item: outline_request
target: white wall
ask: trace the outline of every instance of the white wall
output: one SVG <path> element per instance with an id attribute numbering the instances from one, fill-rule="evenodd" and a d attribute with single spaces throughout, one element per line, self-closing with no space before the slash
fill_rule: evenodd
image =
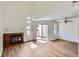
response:
<path id="1" fill-rule="evenodd" d="M 10 33 L 15 32 L 15 33 L 18 32 L 23 32 L 25 28 L 25 22 L 27 15 L 28 17 L 30 13 L 29 12 L 30 8 L 29 10 L 30 6 L 31 5 L 27 4 L 27 1 L 25 5 L 25 2 L 6 2 L 5 5 L 5 13 L 4 26 L 4 33 L 8 32 L 12 32 Z"/>
<path id="2" fill-rule="evenodd" d="M 0 2 L 0 57 L 2 55 L 3 45 L 3 20 L 4 12 L 3 14 L 4 10 L 3 8 L 4 8 L 2 4 L 2 2 Z"/>
<path id="3" fill-rule="evenodd" d="M 65 40 L 74 42 L 78 42 L 78 18 L 73 18 L 75 19 L 70 19 L 74 22 L 65 23 L 62 21 L 59 22 L 59 34 L 60 38 L 64 39 Z"/>

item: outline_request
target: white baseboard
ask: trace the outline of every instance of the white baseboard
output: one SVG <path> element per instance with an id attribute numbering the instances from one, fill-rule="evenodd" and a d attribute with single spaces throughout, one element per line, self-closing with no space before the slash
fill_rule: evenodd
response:
<path id="1" fill-rule="evenodd" d="M 71 41 L 63 38 L 59 38 L 59 39 L 71 42 L 75 43 L 79 43 L 78 42 L 74 41 Z"/>

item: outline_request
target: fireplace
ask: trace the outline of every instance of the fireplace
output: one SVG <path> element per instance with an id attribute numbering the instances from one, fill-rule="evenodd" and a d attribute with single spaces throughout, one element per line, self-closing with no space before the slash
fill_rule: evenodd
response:
<path id="1" fill-rule="evenodd" d="M 3 36 L 3 48 L 5 48 L 9 47 L 14 44 L 18 44 L 23 43 L 23 33 L 22 32 L 20 33 L 4 33 Z"/>
<path id="2" fill-rule="evenodd" d="M 18 34 L 16 35 L 15 33 L 14 35 L 10 35 L 10 44 L 16 44 L 22 41 L 22 35 Z"/>

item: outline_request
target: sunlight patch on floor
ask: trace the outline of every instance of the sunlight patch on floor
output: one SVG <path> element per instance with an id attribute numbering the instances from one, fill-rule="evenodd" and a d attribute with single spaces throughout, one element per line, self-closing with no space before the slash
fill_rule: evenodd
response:
<path id="1" fill-rule="evenodd" d="M 33 49 L 37 48 L 38 46 L 32 42 L 30 42 L 30 48 Z"/>

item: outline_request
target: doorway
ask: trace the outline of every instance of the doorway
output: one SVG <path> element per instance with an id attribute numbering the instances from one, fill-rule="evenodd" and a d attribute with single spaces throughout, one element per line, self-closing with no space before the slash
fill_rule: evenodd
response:
<path id="1" fill-rule="evenodd" d="M 49 35 L 48 30 L 48 25 L 46 24 L 38 24 L 36 30 L 37 28 L 37 39 L 46 40 L 48 40 L 48 33 Z"/>

